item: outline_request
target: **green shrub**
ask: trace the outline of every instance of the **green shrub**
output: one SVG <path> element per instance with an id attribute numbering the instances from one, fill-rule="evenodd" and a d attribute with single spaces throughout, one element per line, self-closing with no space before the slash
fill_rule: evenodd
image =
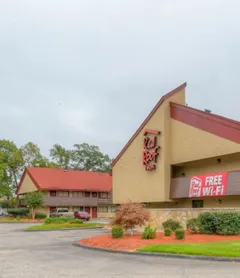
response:
<path id="1" fill-rule="evenodd" d="M 218 217 L 211 212 L 204 212 L 199 215 L 197 219 L 198 219 L 199 226 L 200 230 L 200 233 L 209 234 L 216 234 L 218 223 Z"/>
<path id="2" fill-rule="evenodd" d="M 57 217 L 55 218 L 46 218 L 44 222 L 44 224 L 61 224 L 65 223 L 74 224 L 79 224 L 83 223 L 83 220 L 79 219 L 69 218 L 61 217 Z"/>
<path id="3" fill-rule="evenodd" d="M 29 209 L 27 208 L 10 208 L 12 209 L 8 209 L 8 214 L 13 217 L 27 217 L 28 213 L 29 213 Z"/>
<path id="4" fill-rule="evenodd" d="M 165 236 L 171 236 L 172 232 L 172 230 L 168 228 L 164 229 L 164 232 Z"/>
<path id="5" fill-rule="evenodd" d="M 54 222 L 50 222 L 52 221 L 50 220 L 54 218 L 47 218 L 44 220 L 44 224 L 49 224 Z"/>
<path id="6" fill-rule="evenodd" d="M 180 229 L 176 229 L 175 231 L 175 235 L 176 239 L 184 239 L 185 237 L 185 231 L 184 230 L 179 228 Z"/>
<path id="7" fill-rule="evenodd" d="M 233 211 L 233 212 L 229 211 L 231 212 L 209 212 L 201 213 L 198 218 L 199 227 L 201 233 L 208 234 L 232 235 L 239 234 L 240 234 L 240 213 L 238 212 Z"/>
<path id="8" fill-rule="evenodd" d="M 10 208 L 11 205 L 9 201 L 5 200 L 4 200 L 0 202 L 0 208 L 6 209 Z"/>
<path id="9" fill-rule="evenodd" d="M 149 225 L 147 226 L 146 226 L 143 233 L 142 234 L 142 239 L 152 239 L 156 238 L 156 234 L 157 228 L 153 228 Z"/>
<path id="10" fill-rule="evenodd" d="M 123 228 L 120 226 L 116 225 L 112 227 L 112 238 L 122 238 L 123 236 Z"/>
<path id="11" fill-rule="evenodd" d="M 37 212 L 35 214 L 35 218 L 38 219 L 43 219 L 47 218 L 47 215 L 45 213 L 41 213 Z"/>
<path id="12" fill-rule="evenodd" d="M 217 234 L 224 235 L 235 235 L 240 234 L 240 213 L 238 212 L 225 212 L 223 213 L 218 213 L 220 214 L 219 217 L 220 217 L 219 224 L 217 228 Z"/>
<path id="13" fill-rule="evenodd" d="M 162 225 L 164 229 L 168 228 L 172 230 L 173 231 L 174 231 L 179 228 L 182 228 L 180 222 L 176 221 L 172 219 L 170 219 L 166 220 L 166 221 L 162 223 Z"/>
<path id="14" fill-rule="evenodd" d="M 187 222 L 187 229 L 192 233 L 198 233 L 200 231 L 198 218 L 191 218 L 193 219 L 189 219 Z"/>

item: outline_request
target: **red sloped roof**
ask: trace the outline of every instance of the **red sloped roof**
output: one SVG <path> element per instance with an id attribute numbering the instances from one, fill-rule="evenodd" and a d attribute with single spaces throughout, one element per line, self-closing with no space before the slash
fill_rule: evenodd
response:
<path id="1" fill-rule="evenodd" d="M 108 173 L 93 172 L 81 171 L 68 170 L 51 168 L 26 168 L 18 187 L 16 191 L 17 195 L 26 174 L 28 174 L 34 183 L 36 187 L 40 190 L 67 190 L 72 191 L 74 190 L 79 191 L 83 190 L 90 191 L 111 191 L 112 185 L 112 176 Z"/>
<path id="2" fill-rule="evenodd" d="M 240 122 L 235 120 L 230 119 L 219 115 L 210 113 L 203 111 L 190 107 L 179 104 L 174 103 L 170 103 L 171 118 L 197 128 L 213 134 L 218 136 L 240 144 Z"/>
<path id="3" fill-rule="evenodd" d="M 111 166 L 113 167 L 117 162 L 123 154 L 141 131 L 154 114 L 164 101 L 170 97 L 183 89 L 187 86 L 187 84 L 186 82 L 181 85 L 168 93 L 162 96 L 162 97 L 150 113 L 144 121 L 133 135 L 121 151 L 118 155 L 113 161 Z"/>

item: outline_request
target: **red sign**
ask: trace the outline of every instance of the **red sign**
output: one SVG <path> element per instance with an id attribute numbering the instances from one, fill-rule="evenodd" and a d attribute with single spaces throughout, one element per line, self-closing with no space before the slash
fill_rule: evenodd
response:
<path id="1" fill-rule="evenodd" d="M 157 135 L 161 133 L 155 130 L 145 130 L 144 135 L 144 141 L 143 145 L 144 151 L 143 149 L 142 160 L 144 166 L 145 164 L 145 168 L 147 171 L 151 171 L 156 169 L 157 157 L 159 153 L 158 152 L 159 148 L 160 148 L 157 144 Z"/>
<path id="2" fill-rule="evenodd" d="M 190 181 L 189 196 L 190 197 L 196 197 L 217 196 L 221 196 L 226 195 L 227 183 L 227 172 L 218 172 L 220 173 L 208 174 L 199 176 L 195 176 L 191 177 Z"/>

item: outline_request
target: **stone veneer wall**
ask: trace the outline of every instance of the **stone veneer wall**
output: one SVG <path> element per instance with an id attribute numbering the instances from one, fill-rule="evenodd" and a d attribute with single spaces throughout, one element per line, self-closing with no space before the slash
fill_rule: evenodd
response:
<path id="1" fill-rule="evenodd" d="M 171 219 L 179 221 L 183 226 L 185 229 L 187 221 L 187 220 L 193 218 L 197 217 L 200 213 L 204 212 L 223 211 L 239 211 L 240 213 L 240 208 L 220 208 L 222 209 L 216 208 L 201 208 L 197 209 L 187 208 L 178 208 L 176 209 L 150 209 L 151 213 L 151 218 L 150 224 L 157 227 L 158 229 L 162 229 L 162 222 L 167 221 L 165 220 Z"/>

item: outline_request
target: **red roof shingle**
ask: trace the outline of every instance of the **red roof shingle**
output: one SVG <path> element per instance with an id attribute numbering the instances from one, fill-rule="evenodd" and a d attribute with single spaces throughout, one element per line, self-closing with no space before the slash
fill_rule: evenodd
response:
<path id="1" fill-rule="evenodd" d="M 69 170 L 50 168 L 26 168 L 18 187 L 16 193 L 18 194 L 20 188 L 26 174 L 28 174 L 34 183 L 36 187 L 40 190 L 53 190 L 86 191 L 111 191 L 112 187 L 112 176 L 107 173 L 94 172 L 80 171 Z"/>
<path id="2" fill-rule="evenodd" d="M 240 144 L 240 122 L 235 120 L 230 119 L 216 114 L 210 113 L 203 111 L 190 107 L 179 104 L 174 103 L 170 103 L 171 118 L 189 125 L 213 134 L 231 141 Z"/>

